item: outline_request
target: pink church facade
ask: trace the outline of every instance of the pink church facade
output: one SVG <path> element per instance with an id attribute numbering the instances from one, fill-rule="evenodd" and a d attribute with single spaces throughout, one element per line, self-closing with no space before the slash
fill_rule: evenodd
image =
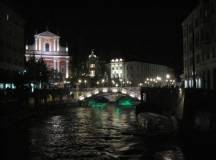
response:
<path id="1" fill-rule="evenodd" d="M 70 57 L 68 53 L 68 48 L 67 46 L 65 47 L 60 46 L 60 36 L 57 35 L 48 31 L 46 31 L 39 34 L 37 34 L 33 37 L 35 37 L 35 41 L 33 45 L 26 45 L 26 52 L 25 57 L 27 61 L 28 61 L 31 56 L 35 56 L 36 59 L 43 58 L 43 59 L 47 66 L 49 70 L 54 70 L 62 73 L 64 79 L 69 78 L 69 73 L 70 73 L 69 69 L 69 65 Z"/>

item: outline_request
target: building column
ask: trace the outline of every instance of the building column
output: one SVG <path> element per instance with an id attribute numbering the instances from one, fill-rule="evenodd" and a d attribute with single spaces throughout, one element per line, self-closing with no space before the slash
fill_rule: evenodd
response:
<path id="1" fill-rule="evenodd" d="M 66 78 L 70 77 L 69 76 L 69 60 L 66 60 Z"/>
<path id="2" fill-rule="evenodd" d="M 58 58 L 57 63 L 57 71 L 60 72 L 60 60 Z"/>
<path id="3" fill-rule="evenodd" d="M 40 47 L 38 47 L 41 52 L 41 39 L 39 37 L 39 42 L 38 46 Z"/>
<path id="4" fill-rule="evenodd" d="M 53 51 L 56 51 L 56 39 L 54 39 L 53 47 Z"/>
<path id="5" fill-rule="evenodd" d="M 57 39 L 57 51 L 59 51 L 59 39 Z"/>
<path id="6" fill-rule="evenodd" d="M 35 38 L 35 50 L 38 50 L 38 38 Z"/>
<path id="7" fill-rule="evenodd" d="M 55 41 L 55 51 L 57 51 L 57 38 Z"/>
<path id="8" fill-rule="evenodd" d="M 54 70 L 56 70 L 56 59 L 53 59 L 53 62 Z"/>

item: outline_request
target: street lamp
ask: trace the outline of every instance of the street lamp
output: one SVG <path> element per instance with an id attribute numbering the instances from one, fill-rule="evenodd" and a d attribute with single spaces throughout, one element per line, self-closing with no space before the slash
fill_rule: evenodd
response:
<path id="1" fill-rule="evenodd" d="M 161 77 L 157 76 L 156 79 L 157 81 L 161 81 L 163 79 Z"/>
<path id="2" fill-rule="evenodd" d="M 96 83 L 98 87 L 100 83 L 100 82 L 98 80 Z"/>
<path id="3" fill-rule="evenodd" d="M 105 80 L 103 78 L 101 81 L 103 85 L 104 88 L 104 86 Z"/>
<path id="4" fill-rule="evenodd" d="M 81 78 L 80 80 L 79 78 L 78 83 L 81 84 L 82 82 Z"/>
<path id="5" fill-rule="evenodd" d="M 87 84 L 86 86 L 87 83 L 87 80 L 84 80 L 85 86 L 85 88 L 87 88 Z"/>
<path id="6" fill-rule="evenodd" d="M 166 76 L 166 79 L 170 79 L 170 75 L 168 73 Z"/>

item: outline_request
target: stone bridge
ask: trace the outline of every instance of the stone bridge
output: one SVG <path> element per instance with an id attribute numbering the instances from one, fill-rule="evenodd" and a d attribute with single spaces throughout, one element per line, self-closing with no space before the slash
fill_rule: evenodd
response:
<path id="1" fill-rule="evenodd" d="M 83 101 L 87 98 L 89 98 L 93 96 L 102 96 L 106 98 L 110 101 L 115 101 L 115 98 L 112 98 L 120 94 L 122 95 L 126 95 L 131 97 L 132 98 L 139 100 L 141 100 L 140 91 L 140 87 L 103 87 L 101 88 L 87 88 L 84 90 L 77 90 L 76 89 L 75 94 L 76 92 L 75 97 L 77 101 Z"/>

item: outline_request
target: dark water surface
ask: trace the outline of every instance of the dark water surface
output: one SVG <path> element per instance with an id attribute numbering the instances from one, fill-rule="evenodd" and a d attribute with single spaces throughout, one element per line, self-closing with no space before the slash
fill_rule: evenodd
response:
<path id="1" fill-rule="evenodd" d="M 6 130 L 1 133 L 1 145 L 4 159 L 21 159 L 25 160 L 29 159 L 34 160 L 49 160 L 53 159 L 60 160 L 85 159 L 90 159 L 94 160 L 99 159 L 141 159 L 145 160 L 158 159 L 170 160 L 175 159 L 184 159 L 181 149 L 174 140 L 163 139 L 149 139 L 137 128 L 134 107 L 123 108 L 110 104 L 105 107 L 76 107 L 70 106 L 67 108 L 56 110 L 46 116 L 39 118 L 32 119 L 31 121 L 26 121 L 10 129 Z"/>

